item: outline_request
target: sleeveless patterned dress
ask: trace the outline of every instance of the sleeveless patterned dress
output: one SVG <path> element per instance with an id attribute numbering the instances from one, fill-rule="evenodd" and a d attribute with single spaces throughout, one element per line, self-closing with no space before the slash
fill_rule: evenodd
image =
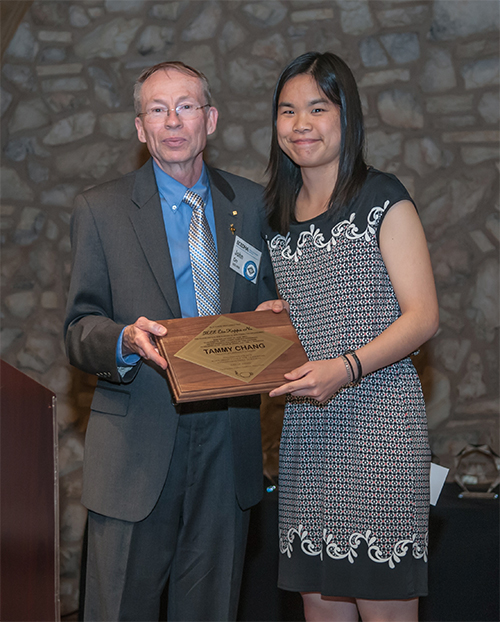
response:
<path id="1" fill-rule="evenodd" d="M 420 383 L 410 357 L 366 376 L 357 387 L 343 388 L 323 405 L 310 398 L 287 397 L 280 449 L 279 499 L 279 529 L 280 555 L 279 587 L 287 590 L 320 592 L 324 595 L 372 599 L 407 599 L 427 594 L 427 568 L 430 452 L 428 442 L 425 409 Z M 324 214 L 307 222 L 293 222 L 286 237 L 267 230 L 266 236 L 281 297 L 289 302 L 291 320 L 310 360 L 330 359 L 369 343 L 400 316 L 400 309 L 379 249 L 378 236 L 382 220 L 392 205 L 410 197 L 396 177 L 371 169 L 360 193 L 336 223 Z"/>

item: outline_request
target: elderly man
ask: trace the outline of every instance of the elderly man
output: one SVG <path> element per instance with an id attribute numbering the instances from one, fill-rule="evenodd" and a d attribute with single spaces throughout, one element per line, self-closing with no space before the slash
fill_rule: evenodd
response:
<path id="1" fill-rule="evenodd" d="M 135 86 L 136 126 L 139 140 L 147 145 L 152 158 L 139 170 L 89 190 L 77 197 L 72 223 L 73 267 L 65 329 L 68 354 L 71 364 L 98 377 L 85 444 L 83 503 L 89 508 L 89 538 L 84 619 L 89 620 L 158 620 L 160 596 L 168 580 L 168 620 L 230 620 L 236 617 L 250 507 L 259 501 L 263 485 L 258 397 L 221 399 L 174 406 L 165 375 L 167 365 L 154 346 L 153 336 L 167 332 L 156 320 L 252 310 L 263 301 L 276 297 L 269 257 L 260 233 L 263 212 L 261 187 L 245 179 L 204 165 L 203 155 L 207 137 L 215 131 L 219 112 L 210 103 L 210 88 L 204 75 L 180 62 L 165 62 L 143 71 Z M 236 235 L 262 254 L 257 275 L 251 280 L 230 267 Z"/>

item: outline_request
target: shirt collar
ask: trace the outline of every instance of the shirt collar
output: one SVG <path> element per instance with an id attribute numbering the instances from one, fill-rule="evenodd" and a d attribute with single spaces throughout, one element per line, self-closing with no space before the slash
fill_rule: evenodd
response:
<path id="1" fill-rule="evenodd" d="M 201 174 L 197 182 L 190 188 L 188 188 L 163 171 L 153 159 L 153 165 L 155 177 L 160 195 L 171 209 L 176 210 L 182 202 L 185 192 L 189 189 L 201 196 L 206 205 L 209 197 L 208 174 L 204 163 Z"/>

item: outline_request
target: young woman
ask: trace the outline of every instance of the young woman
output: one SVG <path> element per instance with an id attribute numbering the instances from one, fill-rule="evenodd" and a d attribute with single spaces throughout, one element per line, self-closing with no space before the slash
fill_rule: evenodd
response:
<path id="1" fill-rule="evenodd" d="M 344 62 L 334 54 L 309 52 L 296 59 L 281 73 L 274 95 L 274 125 L 269 169 L 271 178 L 266 190 L 269 229 L 266 234 L 281 300 L 262 304 L 260 308 L 287 309 L 310 361 L 285 375 L 286 382 L 269 395 L 288 394 L 280 451 L 280 588 L 302 592 L 306 620 L 358 621 L 358 613 L 363 621 L 418 620 L 418 597 L 427 594 L 427 531 L 429 500 L 429 452 L 425 411 L 420 382 L 409 356 L 438 330 L 438 309 L 432 271 L 424 233 L 411 197 L 395 176 L 367 167 L 363 158 L 364 131 L 360 101 L 353 74 Z"/>

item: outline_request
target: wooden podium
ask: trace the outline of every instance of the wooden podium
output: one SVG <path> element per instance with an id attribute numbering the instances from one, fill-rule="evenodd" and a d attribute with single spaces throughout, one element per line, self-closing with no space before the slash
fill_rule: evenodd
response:
<path id="1" fill-rule="evenodd" d="M 58 621 L 60 617 L 59 594 L 59 532 L 58 509 L 57 446 L 57 429 L 55 417 L 55 394 L 5 362 L 1 360 L 0 375 L 0 520 L 1 530 L 0 575 L 1 594 L 0 607 L 0 621 Z"/>

